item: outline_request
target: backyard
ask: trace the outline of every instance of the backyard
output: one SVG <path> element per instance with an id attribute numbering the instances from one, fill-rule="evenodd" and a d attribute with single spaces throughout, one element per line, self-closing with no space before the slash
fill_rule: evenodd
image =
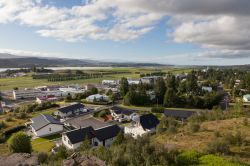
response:
<path id="1" fill-rule="evenodd" d="M 60 134 L 55 134 L 57 135 L 54 135 L 46 137 L 33 139 L 31 142 L 33 151 L 38 152 L 50 152 L 54 145 L 55 145 L 55 141 L 56 141 L 60 140 L 61 136 Z"/>

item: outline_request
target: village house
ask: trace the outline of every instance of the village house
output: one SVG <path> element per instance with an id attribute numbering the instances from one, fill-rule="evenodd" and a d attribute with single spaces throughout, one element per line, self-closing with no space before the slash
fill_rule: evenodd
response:
<path id="1" fill-rule="evenodd" d="M 91 102 L 103 102 L 108 101 L 108 97 L 104 95 L 96 94 L 95 95 L 91 95 L 86 98 L 86 101 Z"/>
<path id="2" fill-rule="evenodd" d="M 111 108 L 110 107 L 110 111 L 112 116 L 114 120 L 120 122 L 127 121 L 131 121 L 133 117 L 137 116 L 137 115 L 134 110 L 132 110 L 120 107 L 115 106 Z"/>
<path id="3" fill-rule="evenodd" d="M 118 81 L 114 80 L 102 80 L 102 85 L 108 85 L 112 86 L 113 85 L 118 85 Z"/>
<path id="4" fill-rule="evenodd" d="M 89 110 L 85 109 L 85 106 L 79 103 L 72 103 L 71 105 L 62 107 L 58 109 L 58 110 L 53 113 L 57 116 L 58 116 L 63 119 L 76 116 L 79 115 L 80 115 L 87 112 Z"/>
<path id="5" fill-rule="evenodd" d="M 125 134 L 129 134 L 133 136 L 131 137 L 137 138 L 139 136 L 144 136 L 142 135 L 147 134 L 154 133 L 156 130 L 156 128 L 159 123 L 159 121 L 156 116 L 155 116 L 152 114 L 145 114 L 147 115 L 142 115 L 133 119 L 133 122 L 131 122 L 130 126 L 125 126 L 124 131 Z"/>
<path id="6" fill-rule="evenodd" d="M 31 131 L 34 135 L 34 136 L 38 137 L 42 137 L 55 134 L 57 133 L 61 133 L 63 130 L 63 124 L 59 121 L 57 120 L 53 117 L 49 115 L 42 114 L 38 116 L 31 119 L 31 125 L 30 123 Z"/>
<path id="7" fill-rule="evenodd" d="M 195 114 L 196 113 L 195 111 L 181 110 L 164 110 L 164 115 L 167 117 L 171 117 L 179 120 L 184 121 L 190 117 L 191 116 Z"/>
<path id="8" fill-rule="evenodd" d="M 54 96 L 46 96 L 48 97 L 44 96 L 38 96 L 40 97 L 36 97 L 36 101 L 39 105 L 40 104 L 47 102 L 53 102 L 58 101 L 58 98 Z"/>
<path id="9" fill-rule="evenodd" d="M 203 91 L 212 92 L 213 89 L 211 88 L 213 87 L 203 86 L 202 85 L 202 89 Z"/>
<path id="10" fill-rule="evenodd" d="M 143 77 L 139 80 L 144 84 L 148 84 L 152 85 L 155 84 L 155 83 L 158 78 L 163 78 L 160 76 L 150 76 L 148 77 Z"/>
<path id="11" fill-rule="evenodd" d="M 138 85 L 140 82 L 139 78 L 138 80 L 133 79 L 129 79 L 127 80 L 129 85 Z"/>
<path id="12" fill-rule="evenodd" d="M 84 89 L 88 91 L 93 90 L 91 89 L 95 88 L 95 85 L 91 84 L 86 84 L 88 85 L 85 85 Z"/>
<path id="13" fill-rule="evenodd" d="M 111 126 L 106 126 L 102 128 L 96 129 L 90 126 L 83 128 L 81 128 L 67 132 L 63 133 L 62 136 L 62 143 L 69 149 L 78 149 L 84 140 L 85 139 L 89 139 L 91 147 L 102 145 L 101 146 L 109 147 L 112 143 L 114 139 L 118 134 L 120 131 L 121 130 L 119 126 L 115 125 L 109 125 Z"/>

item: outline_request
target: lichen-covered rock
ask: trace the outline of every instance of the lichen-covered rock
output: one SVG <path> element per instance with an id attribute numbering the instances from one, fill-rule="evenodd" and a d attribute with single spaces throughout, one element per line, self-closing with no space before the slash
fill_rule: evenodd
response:
<path id="1" fill-rule="evenodd" d="M 12 154 L 8 156 L 4 157 L 0 157 L 0 166 L 37 166 L 38 164 L 38 160 L 37 156 L 25 153 L 15 153 L 13 154 Z"/>
<path id="2" fill-rule="evenodd" d="M 81 155 L 79 153 L 75 153 L 73 154 L 67 159 L 63 161 L 62 166 L 105 166 L 105 162 L 93 156 Z"/>

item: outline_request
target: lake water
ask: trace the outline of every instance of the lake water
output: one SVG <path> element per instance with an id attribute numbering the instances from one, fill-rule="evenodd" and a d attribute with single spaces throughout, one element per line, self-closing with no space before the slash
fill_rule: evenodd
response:
<path id="1" fill-rule="evenodd" d="M 60 70 L 92 70 L 107 69 L 112 69 L 112 67 L 45 67 L 45 69 Z M 21 68 L 0 68 L 0 72 L 8 70 L 17 70 Z"/>

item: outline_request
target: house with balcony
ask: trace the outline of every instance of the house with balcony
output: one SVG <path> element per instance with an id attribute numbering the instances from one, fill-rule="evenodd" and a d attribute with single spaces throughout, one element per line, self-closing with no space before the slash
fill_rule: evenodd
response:
<path id="1" fill-rule="evenodd" d="M 100 146 L 109 147 L 112 143 L 113 141 L 120 131 L 121 130 L 119 126 L 115 125 L 109 125 L 111 126 L 106 126 L 101 128 L 95 129 L 94 128 L 90 126 L 83 128 L 76 129 L 62 134 L 62 142 L 65 147 L 69 149 L 77 149 L 81 146 L 82 142 L 86 139 L 90 139 L 89 140 L 91 147 Z"/>
<path id="2" fill-rule="evenodd" d="M 144 115 L 138 116 L 138 117 L 133 119 L 133 120 L 129 126 L 125 126 L 124 131 L 125 134 L 129 134 L 133 137 L 135 138 L 140 137 L 146 134 L 156 133 L 156 128 L 159 123 L 159 121 L 156 116 L 155 116 L 152 114 L 146 114 Z"/>

